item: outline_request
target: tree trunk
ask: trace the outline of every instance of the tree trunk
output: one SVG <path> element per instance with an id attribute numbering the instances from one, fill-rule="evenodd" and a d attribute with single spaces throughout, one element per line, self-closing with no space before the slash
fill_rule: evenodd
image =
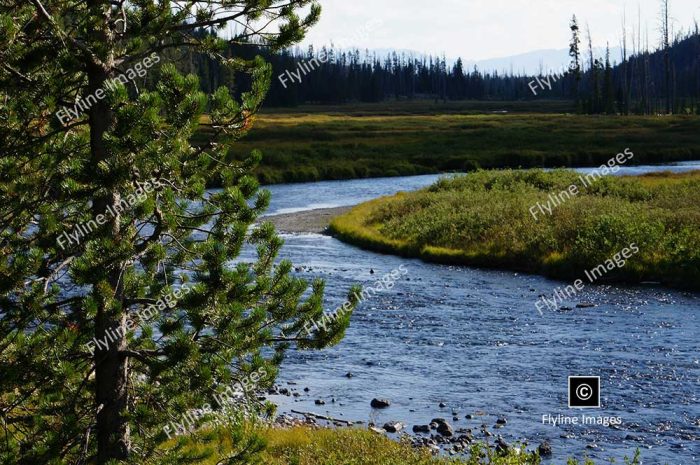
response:
<path id="1" fill-rule="evenodd" d="M 95 398 L 97 409 L 97 464 L 101 465 L 113 460 L 124 460 L 128 458 L 131 449 L 129 425 L 127 420 L 129 364 L 128 358 L 121 355 L 126 348 L 127 316 L 123 310 L 113 310 L 112 300 L 123 301 L 122 275 L 125 263 L 111 263 L 107 280 L 109 291 L 102 289 L 93 291 L 98 301 L 98 307 L 95 325 L 96 340 L 104 342 L 95 348 L 95 373 L 96 387 Z M 114 78 L 113 32 L 110 28 L 111 7 L 109 0 L 89 0 L 90 16 L 98 20 L 92 38 L 95 42 L 103 45 L 106 51 L 100 58 L 103 63 L 91 63 L 87 65 L 88 95 L 96 95 L 98 89 L 106 90 L 106 82 Z M 108 158 L 109 154 L 104 137 L 113 121 L 113 114 L 105 99 L 97 99 L 89 110 L 90 141 L 91 159 L 93 166 Z M 93 215 L 105 214 L 109 205 L 115 213 L 120 197 L 115 188 L 108 193 L 93 200 Z M 120 216 L 116 215 L 106 215 L 113 239 L 118 242 L 120 238 Z M 107 291 L 112 295 L 102 295 Z"/>
<path id="2" fill-rule="evenodd" d="M 662 27 L 663 31 L 664 59 L 665 69 L 665 82 L 666 104 L 666 114 L 672 114 L 672 102 L 671 79 L 670 48 L 670 40 L 669 7 L 668 0 L 663 0 L 662 5 L 663 23 Z"/>
<path id="3" fill-rule="evenodd" d="M 126 348 L 124 336 L 120 336 L 105 350 L 98 349 L 95 353 L 96 371 L 96 402 L 98 406 L 97 423 L 97 435 L 98 449 L 97 464 L 104 464 L 113 459 L 123 460 L 128 458 L 130 451 L 130 435 L 129 426 L 125 416 L 128 405 L 128 359 L 120 356 L 119 351 Z M 123 313 L 119 320 L 113 318 L 101 308 L 96 327 L 96 332 L 98 336 L 110 333 L 124 334 L 126 317 Z"/>
<path id="4" fill-rule="evenodd" d="M 665 67 L 666 101 L 666 113 L 671 115 L 672 111 L 672 102 L 671 79 L 670 54 L 667 47 L 664 54 Z"/>
<path id="5" fill-rule="evenodd" d="M 97 347 L 95 351 L 96 403 L 98 409 L 97 422 L 98 464 L 103 464 L 112 459 L 124 460 L 128 457 L 130 449 L 130 440 L 129 427 L 126 417 L 128 402 L 128 358 L 121 356 L 120 352 L 126 349 L 126 314 L 122 311 L 116 313 L 104 299 L 100 299 L 96 322 L 96 337 L 98 341 L 107 341 L 107 348 Z M 90 109 L 91 148 L 92 160 L 96 164 L 107 158 L 108 154 L 103 138 L 111 123 L 112 115 L 108 105 L 101 99 Z M 108 284 L 115 300 L 120 301 L 123 293 L 121 276 L 124 264 L 114 263 L 108 273 Z M 95 199 L 93 206 L 93 216 L 104 213 L 110 205 L 113 212 L 118 212 L 119 194 L 114 192 L 107 196 Z M 111 76 L 109 71 L 95 67 L 89 74 L 89 87 L 91 94 L 103 86 Z M 120 218 L 117 214 L 109 217 L 113 238 L 118 241 L 120 236 Z"/>

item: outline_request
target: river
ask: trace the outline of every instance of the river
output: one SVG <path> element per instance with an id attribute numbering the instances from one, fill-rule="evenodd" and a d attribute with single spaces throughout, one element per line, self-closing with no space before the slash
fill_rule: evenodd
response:
<path id="1" fill-rule="evenodd" d="M 645 464 L 684 464 L 700 461 L 700 348 L 700 295 L 649 286 L 591 286 L 565 305 L 572 309 L 540 314 L 534 307 L 539 295 L 550 295 L 563 283 L 527 274 L 438 265 L 365 251 L 320 234 L 283 235 L 285 242 L 281 255 L 304 267 L 296 272 L 310 279 L 320 277 L 326 280 L 326 306 L 330 312 L 342 303 L 351 284 L 371 285 L 403 264 L 407 271 L 393 287 L 363 301 L 354 314 L 345 339 L 336 347 L 316 352 L 290 352 L 283 364 L 278 385 L 294 390 L 298 397 L 272 396 L 282 413 L 295 409 L 351 420 L 374 421 L 380 428 L 386 421 L 401 421 L 408 425 L 427 424 L 434 417 L 446 417 L 456 428 L 472 428 L 476 439 L 486 439 L 479 431 L 484 423 L 495 436 L 500 435 L 508 442 L 526 441 L 531 449 L 547 439 L 552 445 L 555 455 L 544 463 L 564 463 L 567 456 L 622 460 L 639 448 Z M 271 214 L 350 205 L 403 190 L 414 190 L 431 184 L 438 176 L 403 177 L 269 186 L 272 195 Z M 567 408 L 567 379 L 571 375 L 601 376 L 602 409 L 581 411 Z M 582 416 L 621 417 L 621 427 L 544 424 L 543 415 Z M 624 167 L 619 174 L 637 174 L 661 170 L 684 171 L 700 168 L 700 161 L 667 166 Z M 369 404 L 374 397 L 392 400 L 390 408 L 374 411 Z M 493 429 L 498 418 L 508 419 L 504 428 Z M 595 304 L 595 308 L 576 308 L 582 302 Z"/>

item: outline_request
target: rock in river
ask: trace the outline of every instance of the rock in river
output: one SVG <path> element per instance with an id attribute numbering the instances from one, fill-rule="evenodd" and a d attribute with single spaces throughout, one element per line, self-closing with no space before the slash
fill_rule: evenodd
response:
<path id="1" fill-rule="evenodd" d="M 430 426 L 428 425 L 414 425 L 412 429 L 414 433 L 429 433 L 430 431 Z"/>
<path id="2" fill-rule="evenodd" d="M 509 453 L 510 449 L 510 445 L 506 442 L 499 436 L 496 441 L 496 451 L 500 453 L 505 454 Z"/>
<path id="3" fill-rule="evenodd" d="M 443 436 L 447 437 L 451 437 L 454 433 L 452 426 L 443 418 L 435 418 L 430 422 L 437 424 L 437 429 L 436 427 L 437 432 Z"/>
<path id="4" fill-rule="evenodd" d="M 389 400 L 385 399 L 380 399 L 374 398 L 371 402 L 371 406 L 372 408 L 381 409 L 389 407 L 391 404 Z"/>
<path id="5" fill-rule="evenodd" d="M 549 442 L 545 441 L 546 442 L 541 443 L 538 448 L 539 455 L 543 457 L 552 455 L 552 448 Z"/>
<path id="6" fill-rule="evenodd" d="M 384 430 L 390 433 L 396 433 L 402 430 L 404 426 L 402 423 L 398 422 L 387 422 L 383 427 Z"/>

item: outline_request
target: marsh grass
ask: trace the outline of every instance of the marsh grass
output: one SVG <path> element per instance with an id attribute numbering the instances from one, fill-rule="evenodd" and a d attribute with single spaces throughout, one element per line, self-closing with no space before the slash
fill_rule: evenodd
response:
<path id="1" fill-rule="evenodd" d="M 585 189 L 576 172 L 565 170 L 506 171 L 481 171 L 462 176 L 443 179 L 423 190 L 375 200 L 361 205 L 332 221 L 330 230 L 342 239 L 377 251 L 424 258 L 431 261 L 488 267 L 504 268 L 541 274 L 560 279 L 584 278 L 584 270 L 591 270 L 633 243 L 641 250 L 623 265 L 605 275 L 604 281 L 622 281 L 635 283 L 651 281 L 686 289 L 700 289 L 700 172 L 673 175 L 668 173 L 637 177 L 604 177 Z M 548 196 L 565 190 L 572 184 L 580 185 L 580 193 L 554 209 L 551 215 L 539 214 L 536 221 L 529 209 L 538 203 L 547 203 Z"/>
<path id="2" fill-rule="evenodd" d="M 415 449 L 406 440 L 395 441 L 383 435 L 364 429 L 339 428 L 333 429 L 301 427 L 287 428 L 255 428 L 246 428 L 245 433 L 233 435 L 225 428 L 200 432 L 194 435 L 173 440 L 164 446 L 164 450 L 176 448 L 177 452 L 166 454 L 179 465 L 189 463 L 201 465 L 237 464 L 284 465 L 497 465 L 540 465 L 540 458 L 536 453 L 517 450 L 513 448 L 507 453 L 497 451 L 487 444 L 476 444 L 464 455 L 452 458 L 435 456 L 427 449 Z M 151 463 L 162 465 L 169 463 L 170 458 L 163 457 Z"/>
<path id="3" fill-rule="evenodd" d="M 188 463 L 202 465 L 239 464 L 254 465 L 539 465 L 542 461 L 536 452 L 529 452 L 519 447 L 511 447 L 508 452 L 498 451 L 488 443 L 474 443 L 470 449 L 458 457 L 434 456 L 429 450 L 413 448 L 406 440 L 395 441 L 383 435 L 359 428 L 312 428 L 308 427 L 274 428 L 249 425 L 243 429 L 230 430 L 226 428 L 200 431 L 195 434 L 174 439 L 165 444 L 163 450 L 176 450 L 175 454 L 168 454 L 148 464 L 156 465 L 175 464 L 180 465 Z M 596 465 L 592 460 L 569 458 L 566 465 Z M 633 457 L 624 459 L 624 465 L 640 465 L 640 454 L 638 450 Z"/>
<path id="4" fill-rule="evenodd" d="M 230 159 L 244 159 L 254 148 L 262 151 L 263 159 L 255 174 L 264 183 L 293 182 L 473 171 L 479 168 L 515 168 L 597 166 L 629 146 L 635 154 L 634 163 L 662 163 L 700 158 L 700 118 L 684 116 L 592 116 L 555 113 L 516 113 L 501 114 L 485 113 L 495 106 L 465 106 L 407 102 L 402 104 L 373 106 L 317 107 L 264 113 L 258 116 L 250 133 L 236 144 Z M 527 107 L 519 104 L 516 111 L 526 111 Z"/>

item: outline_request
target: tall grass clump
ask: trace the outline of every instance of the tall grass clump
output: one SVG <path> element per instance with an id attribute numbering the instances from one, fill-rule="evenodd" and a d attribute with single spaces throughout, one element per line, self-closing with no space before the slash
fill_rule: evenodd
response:
<path id="1" fill-rule="evenodd" d="M 191 436 L 184 436 L 171 441 L 157 460 L 149 461 L 147 465 L 193 464 L 202 465 L 217 465 L 226 463 L 232 465 L 434 465 L 541 465 L 541 460 L 538 453 L 519 447 L 512 447 L 504 450 L 485 443 L 475 443 L 461 454 L 453 457 L 435 456 L 428 448 L 414 448 L 408 440 L 395 441 L 385 436 L 365 429 L 345 428 L 313 428 L 300 426 L 291 428 L 263 427 L 249 427 L 243 435 L 231 437 L 226 429 L 203 431 Z M 566 465 L 596 465 L 589 459 L 577 460 L 571 457 Z M 634 458 L 625 460 L 625 465 L 639 465 L 639 452 Z M 172 460 L 172 451 L 177 451 L 177 460 Z"/>
<path id="2" fill-rule="evenodd" d="M 582 278 L 585 270 L 594 268 L 633 244 L 639 248 L 639 252 L 605 275 L 604 280 L 633 282 L 652 281 L 687 289 L 700 289 L 700 172 L 681 174 L 666 173 L 636 177 L 603 177 L 587 187 L 575 172 L 567 170 L 480 171 L 466 175 L 442 179 L 421 191 L 376 200 L 359 206 L 332 222 L 330 229 L 342 239 L 379 251 L 419 257 L 434 261 L 520 270 L 565 279 Z M 552 209 L 551 215 L 535 209 L 536 219 L 530 209 L 539 203 L 546 206 L 550 195 L 556 195 L 576 184 L 580 192 Z"/>

